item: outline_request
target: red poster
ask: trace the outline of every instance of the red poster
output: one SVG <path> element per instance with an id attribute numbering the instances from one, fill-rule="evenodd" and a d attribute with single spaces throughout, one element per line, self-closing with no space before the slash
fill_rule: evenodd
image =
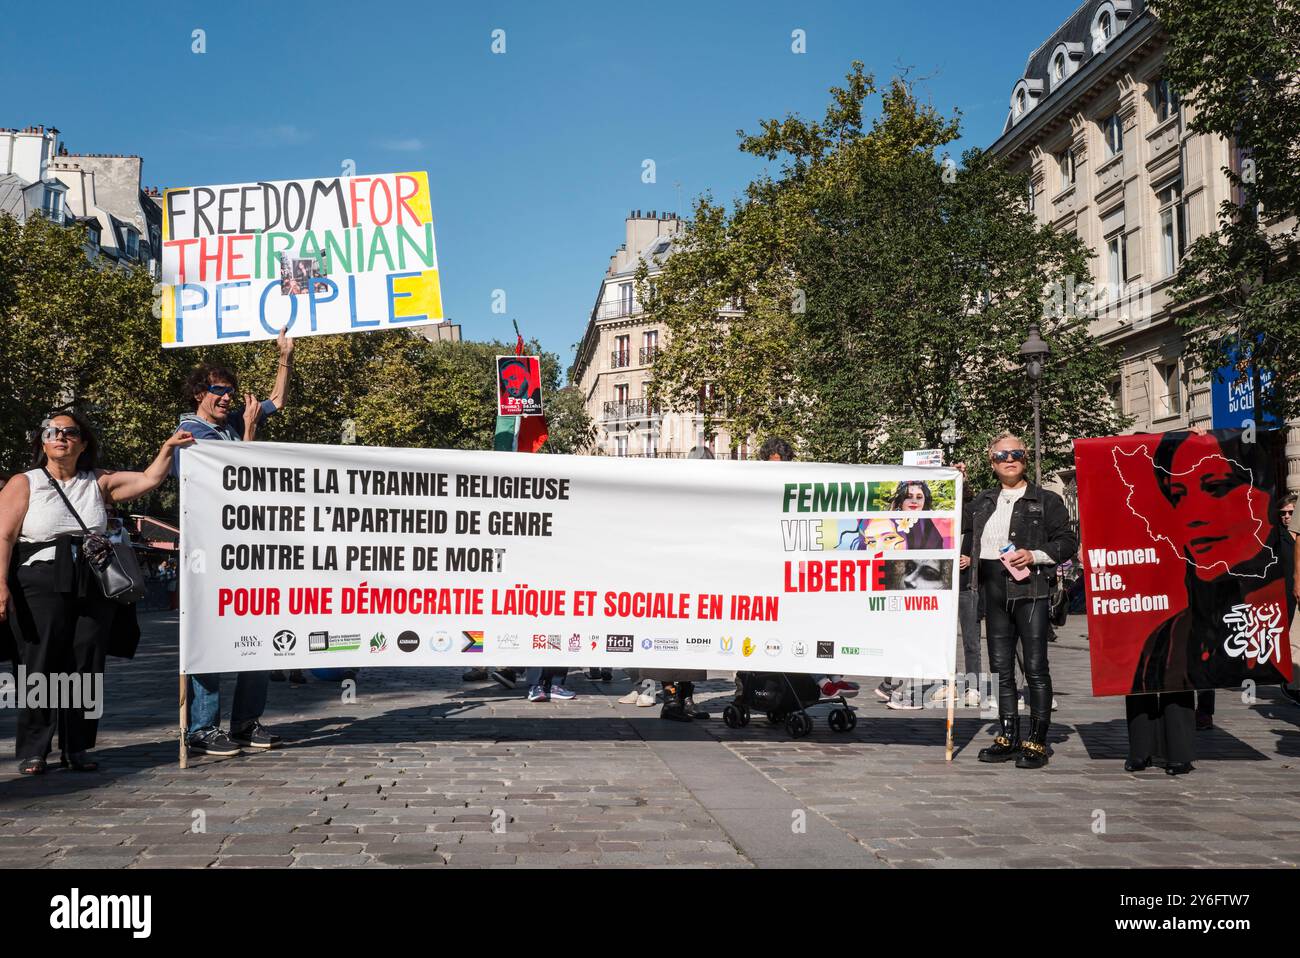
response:
<path id="1" fill-rule="evenodd" d="M 1241 687 L 1243 682 L 1278 684 L 1291 678 L 1290 644 L 1292 544 L 1278 517 L 1279 434 L 1262 432 L 1243 442 L 1243 430 L 1221 430 L 1201 435 L 1185 432 L 1078 440 L 1074 441 L 1094 696 L 1140 692 Z"/>
<path id="2" fill-rule="evenodd" d="M 543 416 L 540 361 L 535 355 L 496 356 L 497 367 L 498 414 L 502 416 Z"/>

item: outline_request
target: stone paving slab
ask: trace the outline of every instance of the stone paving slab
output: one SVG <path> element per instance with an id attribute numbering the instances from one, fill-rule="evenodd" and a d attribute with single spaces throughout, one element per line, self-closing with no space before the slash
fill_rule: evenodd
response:
<path id="1" fill-rule="evenodd" d="M 591 683 L 575 672 L 576 701 L 541 704 L 487 683 L 463 683 L 451 669 L 372 669 L 361 672 L 355 701 L 344 701 L 337 683 L 315 681 L 298 688 L 273 682 L 266 721 L 287 737 L 285 749 L 231 759 L 195 758 L 185 771 L 176 765 L 176 617 L 147 616 L 141 651 L 135 661 L 109 660 L 106 708 L 97 755 L 105 770 L 88 775 L 56 770 L 39 779 L 20 777 L 12 760 L 0 764 L 0 868 L 313 867 L 777 867 L 782 865 L 923 868 L 1127 866 L 1300 867 L 1300 710 L 1269 688 L 1250 704 L 1221 691 L 1215 729 L 1197 735 L 1200 756 L 1193 774 L 1172 779 L 1156 768 L 1135 776 L 1122 771 L 1126 740 L 1121 699 L 1092 699 L 1082 622 L 1071 622 L 1050 650 L 1057 697 L 1050 766 L 1034 772 L 979 764 L 974 753 L 989 740 L 990 716 L 958 709 L 956 761 L 944 762 L 944 711 L 894 712 L 875 702 L 865 681 L 854 731 L 834 734 L 817 708 L 813 735 L 796 741 L 759 717 L 745 728 L 729 729 L 719 720 L 688 725 L 660 721 L 655 710 L 616 704 L 628 682 Z M 697 699 L 718 714 L 730 695 L 730 682 L 713 678 L 697 687 Z M 0 710 L 0 754 L 13 755 L 14 712 Z"/>

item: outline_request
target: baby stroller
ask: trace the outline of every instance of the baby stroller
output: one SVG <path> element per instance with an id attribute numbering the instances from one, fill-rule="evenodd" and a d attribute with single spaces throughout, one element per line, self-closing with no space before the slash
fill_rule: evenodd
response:
<path id="1" fill-rule="evenodd" d="M 828 725 L 834 732 L 847 732 L 857 725 L 855 709 L 841 696 L 823 699 L 818 684 L 812 675 L 804 674 L 738 672 L 736 676 L 736 698 L 723 709 L 723 722 L 732 729 L 749 725 L 751 710 L 765 713 L 770 724 L 784 724 L 789 735 L 794 738 L 802 737 L 810 733 L 813 727 L 812 718 L 806 708 L 823 703 L 834 705 L 828 716 Z"/>

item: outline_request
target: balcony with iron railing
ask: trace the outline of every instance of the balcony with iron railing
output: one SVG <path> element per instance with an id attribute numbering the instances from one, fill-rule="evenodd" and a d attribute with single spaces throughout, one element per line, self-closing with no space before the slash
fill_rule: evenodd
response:
<path id="1" fill-rule="evenodd" d="M 606 419 L 624 419 L 645 416 L 649 407 L 645 398 L 623 401 L 606 401 L 603 405 L 603 411 Z"/>
<path id="2" fill-rule="evenodd" d="M 615 370 L 632 366 L 632 353 L 630 347 L 611 351 L 610 357 L 610 367 Z M 661 349 L 657 346 L 644 346 L 640 348 L 637 354 L 638 365 L 644 366 L 652 364 Z"/>
<path id="3" fill-rule="evenodd" d="M 643 312 L 641 304 L 636 302 L 622 299 L 616 301 L 597 304 L 592 311 L 591 317 L 592 321 L 610 320 L 630 317 Z"/>

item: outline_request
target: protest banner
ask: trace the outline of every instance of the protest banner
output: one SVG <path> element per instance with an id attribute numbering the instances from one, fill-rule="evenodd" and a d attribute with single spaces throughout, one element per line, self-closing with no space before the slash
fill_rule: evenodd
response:
<path id="1" fill-rule="evenodd" d="M 501 455 L 496 453 L 263 443 L 200 442 L 181 459 L 182 572 L 181 671 L 189 673 L 316 667 L 527 665 L 685 668 L 950 677 L 955 663 L 960 475 L 954 470 L 913 467 Z M 901 482 L 924 480 L 934 495 L 931 511 L 904 515 L 888 508 Z M 909 535 L 938 547 L 909 548 Z"/>
<path id="2" fill-rule="evenodd" d="M 427 325 L 444 320 L 427 173 L 411 172 L 344 177 L 177 188 L 164 191 L 160 313 L 162 346 L 177 347 L 273 339 L 286 325 L 295 337 Z"/>
<path id="3" fill-rule="evenodd" d="M 500 355 L 496 357 L 497 379 L 498 416 L 543 416 L 540 361 L 538 356 L 522 355 Z"/>
<path id="4" fill-rule="evenodd" d="M 1075 440 L 1075 453 L 1094 695 L 1241 687 L 1243 683 L 1276 684 L 1290 679 L 1289 604 L 1285 551 L 1293 546 L 1278 520 L 1280 433 L 1220 429 L 1201 436 L 1187 432 Z"/>

